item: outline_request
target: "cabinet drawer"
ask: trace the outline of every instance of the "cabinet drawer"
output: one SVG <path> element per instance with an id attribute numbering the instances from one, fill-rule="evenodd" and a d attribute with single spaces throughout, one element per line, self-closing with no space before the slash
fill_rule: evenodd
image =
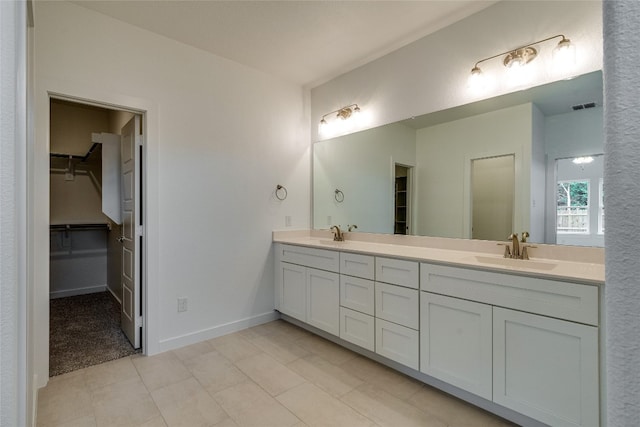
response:
<path id="1" fill-rule="evenodd" d="M 398 286 L 375 282 L 375 316 L 379 318 L 411 328 L 418 329 L 419 325 L 419 291 Z"/>
<path id="2" fill-rule="evenodd" d="M 374 297 L 375 293 L 374 286 L 374 282 L 369 280 L 348 276 L 340 275 L 340 305 L 369 315 L 374 315 Z"/>
<path id="3" fill-rule="evenodd" d="M 596 427 L 600 425 L 599 403 L 598 356 L 598 328 L 561 320 L 495 307 L 493 311 L 493 375 L 494 381 L 493 400 L 499 404 L 536 419 L 548 425 L 568 427 L 587 426 Z"/>
<path id="4" fill-rule="evenodd" d="M 413 261 L 409 261 L 387 258 L 376 257 L 376 268 L 375 281 L 399 285 L 408 287 L 418 289 L 419 285 L 418 277 L 419 275 L 419 264 Z"/>
<path id="5" fill-rule="evenodd" d="M 443 266 L 421 263 L 421 290 L 467 299 L 494 305 L 592 325 L 598 325 L 598 286 L 577 284 L 544 279 Z"/>
<path id="6" fill-rule="evenodd" d="M 375 269 L 374 257 L 372 256 L 341 252 L 340 255 L 340 273 L 348 275 L 372 280 L 374 279 Z"/>
<path id="7" fill-rule="evenodd" d="M 375 351 L 375 324 L 374 317 L 342 307 L 340 309 L 340 338 L 371 351 Z"/>
<path id="8" fill-rule="evenodd" d="M 375 345 L 376 353 L 416 370 L 419 368 L 419 336 L 418 331 L 376 318 L 375 320 L 376 332 Z"/>
<path id="9" fill-rule="evenodd" d="M 492 307 L 485 304 L 423 292 L 420 296 L 420 368 L 422 372 L 490 400 L 492 399 Z"/>
<path id="10" fill-rule="evenodd" d="M 339 252 L 327 250 L 290 245 L 278 245 L 276 255 L 280 261 L 288 262 L 294 264 L 306 266 L 323 270 L 335 272 L 339 272 Z"/>

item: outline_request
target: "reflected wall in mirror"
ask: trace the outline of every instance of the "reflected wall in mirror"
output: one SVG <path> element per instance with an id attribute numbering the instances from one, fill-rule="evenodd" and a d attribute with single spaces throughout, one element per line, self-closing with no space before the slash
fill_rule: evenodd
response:
<path id="1" fill-rule="evenodd" d="M 377 233 L 403 233 L 438 237 L 473 238 L 473 196 L 479 192 L 491 193 L 491 189 L 472 188 L 472 165 L 475 160 L 511 156 L 513 160 L 513 202 L 510 228 L 516 232 L 529 231 L 531 242 L 570 244 L 602 245 L 599 239 L 572 238 L 569 233 L 557 231 L 557 159 L 603 154 L 602 107 L 602 72 L 595 72 L 578 77 L 462 106 L 319 142 L 314 144 L 313 194 L 313 223 L 315 229 L 326 229 L 335 224 L 345 227 L 349 224 L 358 224 L 358 231 Z M 397 165 L 407 169 L 406 192 L 401 196 L 397 190 Z M 398 218 L 399 208 L 398 197 L 406 197 L 404 220 L 407 224 L 403 231 Z M 498 224 L 488 224 L 494 228 L 506 227 L 503 214 L 493 216 Z M 344 192 L 344 201 L 338 204 L 333 197 L 336 187 Z"/>

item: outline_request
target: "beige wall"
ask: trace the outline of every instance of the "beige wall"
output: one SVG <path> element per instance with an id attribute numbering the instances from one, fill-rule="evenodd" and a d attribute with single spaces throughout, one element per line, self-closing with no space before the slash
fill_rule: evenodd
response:
<path id="1" fill-rule="evenodd" d="M 109 219 L 102 213 L 100 184 L 101 178 L 101 165 L 100 150 L 96 150 L 90 157 L 87 162 L 73 161 L 76 172 L 73 180 L 65 180 L 64 170 L 68 164 L 68 160 L 52 158 L 50 176 L 50 220 L 52 224 L 85 223 L 106 223 Z M 52 100 L 51 105 L 50 140 L 50 153 L 68 154 L 82 156 L 86 155 L 92 144 L 91 132 L 105 132 L 109 130 L 109 111 L 94 107 L 69 103 L 64 101 Z"/>

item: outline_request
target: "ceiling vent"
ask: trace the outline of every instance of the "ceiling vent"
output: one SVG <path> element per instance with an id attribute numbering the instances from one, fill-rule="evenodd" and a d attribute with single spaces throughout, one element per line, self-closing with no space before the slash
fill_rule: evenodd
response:
<path id="1" fill-rule="evenodd" d="M 591 103 L 580 104 L 574 105 L 571 107 L 574 111 L 586 109 L 593 108 L 597 105 L 596 104 L 595 102 L 589 102 Z"/>

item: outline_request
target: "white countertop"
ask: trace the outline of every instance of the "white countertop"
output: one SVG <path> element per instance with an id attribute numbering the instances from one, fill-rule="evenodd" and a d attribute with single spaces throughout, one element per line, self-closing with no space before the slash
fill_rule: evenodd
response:
<path id="1" fill-rule="evenodd" d="M 500 272 L 505 272 L 542 278 L 600 285 L 604 284 L 605 274 L 604 263 L 594 262 L 584 262 L 544 258 L 537 258 L 530 255 L 530 260 L 505 259 L 491 246 L 492 251 L 477 251 L 479 244 L 470 244 L 472 250 L 447 249 L 435 247 L 408 245 L 393 243 L 393 238 L 389 236 L 388 242 L 378 242 L 359 240 L 356 235 L 341 242 L 336 242 L 321 232 L 297 232 L 273 232 L 273 242 L 317 248 L 381 256 L 414 259 L 414 260 Z"/>

